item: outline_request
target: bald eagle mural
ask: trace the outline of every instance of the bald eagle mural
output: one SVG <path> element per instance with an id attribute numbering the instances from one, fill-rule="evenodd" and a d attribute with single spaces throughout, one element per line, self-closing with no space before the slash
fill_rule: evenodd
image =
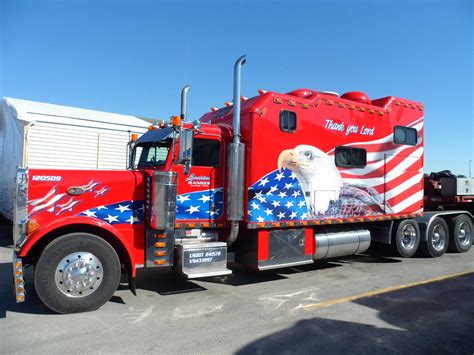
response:
<path id="1" fill-rule="evenodd" d="M 393 213 L 390 206 L 384 202 L 383 198 L 372 188 L 363 184 L 351 184 L 345 183 L 335 164 L 333 157 L 313 146 L 307 145 L 299 145 L 292 149 L 283 150 L 278 157 L 277 169 L 261 178 L 249 188 L 249 203 L 248 210 L 250 222 L 269 222 L 362 216 Z"/>

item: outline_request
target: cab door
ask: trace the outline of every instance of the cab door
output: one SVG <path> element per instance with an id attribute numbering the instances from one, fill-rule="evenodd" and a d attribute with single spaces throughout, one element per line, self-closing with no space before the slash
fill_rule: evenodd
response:
<path id="1" fill-rule="evenodd" d="M 178 223 L 189 222 L 216 223 L 225 221 L 224 206 L 224 174 L 223 172 L 225 164 L 224 157 L 224 145 L 222 140 L 219 136 L 201 135 L 196 135 L 193 141 L 193 146 L 191 163 L 191 167 L 188 174 L 184 174 L 184 167 L 180 165 L 174 165 L 173 170 L 178 173 L 177 218 Z"/>

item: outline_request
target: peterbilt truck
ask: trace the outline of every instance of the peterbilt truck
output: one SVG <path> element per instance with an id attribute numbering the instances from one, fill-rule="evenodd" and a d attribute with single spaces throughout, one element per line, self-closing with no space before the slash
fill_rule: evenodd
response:
<path id="1" fill-rule="evenodd" d="M 265 270 L 313 263 L 319 260 L 366 252 L 372 242 L 386 244 L 402 257 L 411 257 L 418 251 L 429 257 L 440 257 L 448 248 L 456 252 L 466 252 L 472 245 L 472 217 L 469 212 L 460 210 L 424 211 L 423 149 L 424 106 L 420 103 L 391 96 L 373 100 L 360 91 L 341 94 L 300 88 L 285 94 L 262 90 L 250 100 L 240 96 L 241 69 L 247 60 L 244 55 L 234 64 L 234 101 L 191 122 L 186 115 L 186 97 L 190 87 L 183 88 L 181 115 L 150 126 L 148 132 L 130 141 L 128 169 L 117 171 L 86 171 L 21 168 L 16 175 L 13 270 L 16 301 L 23 302 L 26 296 L 23 269 L 26 264 L 35 265 L 33 284 L 41 301 L 54 312 L 67 313 L 95 310 L 111 298 L 123 276 L 127 276 L 131 291 L 136 292 L 135 279 L 138 268 L 172 269 L 188 279 L 230 275 L 229 260 L 254 270 Z"/>

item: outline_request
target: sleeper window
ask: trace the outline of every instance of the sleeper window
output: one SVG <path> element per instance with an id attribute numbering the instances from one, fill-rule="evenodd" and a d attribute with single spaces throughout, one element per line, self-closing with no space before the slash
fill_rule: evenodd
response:
<path id="1" fill-rule="evenodd" d="M 296 131 L 297 125 L 297 117 L 295 112 L 286 110 L 282 110 L 280 113 L 280 129 L 285 132 L 292 132 Z"/>
<path id="2" fill-rule="evenodd" d="M 394 142 L 397 144 L 416 145 L 417 143 L 417 133 L 416 129 L 402 126 L 396 126 L 394 129 Z"/>
<path id="3" fill-rule="evenodd" d="M 358 148 L 344 147 L 336 147 L 335 154 L 335 160 L 336 166 L 343 167 L 352 167 L 361 168 L 366 166 L 367 154 L 365 149 Z"/>

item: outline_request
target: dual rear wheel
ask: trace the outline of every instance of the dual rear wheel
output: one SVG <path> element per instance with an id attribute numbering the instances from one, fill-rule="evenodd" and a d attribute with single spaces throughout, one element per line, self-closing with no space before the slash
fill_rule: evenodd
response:
<path id="1" fill-rule="evenodd" d="M 458 215 L 449 220 L 449 224 L 441 217 L 434 217 L 429 224 L 426 237 L 426 241 L 421 241 L 420 228 L 415 220 L 403 220 L 397 226 L 393 238 L 393 247 L 398 255 L 405 257 L 411 257 L 416 253 L 419 247 L 421 254 L 427 257 L 437 257 L 441 256 L 448 250 L 459 253 L 467 252 L 470 248 L 473 242 L 473 227 L 471 218 L 467 215 Z"/>

